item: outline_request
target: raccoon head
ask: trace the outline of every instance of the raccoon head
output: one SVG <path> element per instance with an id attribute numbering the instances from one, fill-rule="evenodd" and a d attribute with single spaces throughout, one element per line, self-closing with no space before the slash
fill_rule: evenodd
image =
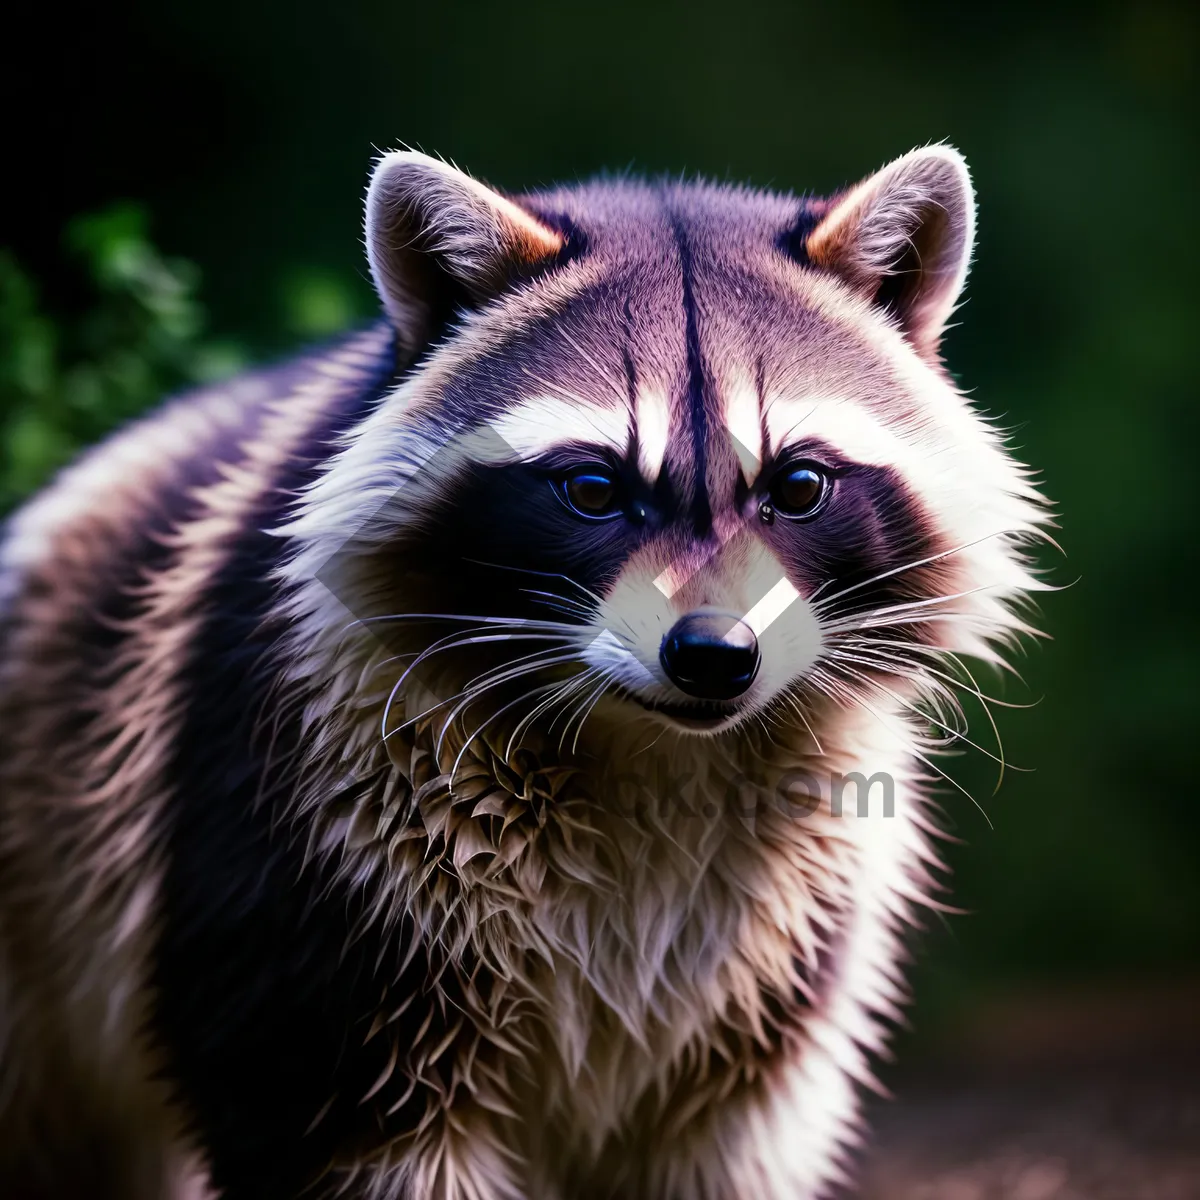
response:
<path id="1" fill-rule="evenodd" d="M 422 676 L 444 718 L 562 723 L 587 710 L 601 724 L 648 714 L 678 730 L 712 735 L 767 712 L 798 724 L 818 696 L 839 704 L 881 678 L 916 680 L 940 652 L 995 656 L 992 644 L 1023 627 L 1012 602 L 1035 586 L 1020 549 L 1043 520 L 1036 491 L 995 430 L 961 396 L 939 362 L 940 339 L 964 284 L 973 243 L 974 203 L 968 172 L 957 151 L 941 145 L 911 152 L 842 194 L 819 200 L 701 183 L 609 181 L 509 198 L 420 153 L 394 152 L 378 162 L 367 197 L 366 244 L 375 283 L 405 363 L 400 383 L 356 429 L 306 499 L 291 532 L 300 548 L 287 573 L 307 598 L 304 635 L 313 643 L 347 627 L 342 606 L 386 640 L 394 693 Z"/>

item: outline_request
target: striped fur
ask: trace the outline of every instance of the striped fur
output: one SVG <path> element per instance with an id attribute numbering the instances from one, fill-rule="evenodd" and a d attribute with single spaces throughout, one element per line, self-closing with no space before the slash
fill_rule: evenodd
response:
<path id="1" fill-rule="evenodd" d="M 0 1193 L 24 1197 L 375 1197 L 390 1200 L 819 1197 L 844 1176 L 857 1134 L 857 1094 L 903 1000 L 902 931 L 931 890 L 930 725 L 947 725 L 954 654 L 993 659 L 1025 628 L 1017 606 L 1037 586 L 1021 549 L 1046 523 L 1030 477 L 946 377 L 936 347 L 967 270 L 974 208 L 962 160 L 943 147 L 915 152 L 846 194 L 823 202 L 698 184 L 604 183 L 509 199 L 420 154 L 386 155 L 368 194 L 368 250 L 388 322 L 279 369 L 179 400 L 97 448 L 12 518 L 0 556 Z M 739 614 L 758 637 L 763 668 L 738 701 L 700 710 L 663 674 L 658 646 L 678 617 L 698 610 Z M 627 505 L 618 521 L 583 522 L 553 495 L 562 461 L 612 461 Z M 773 472 L 798 455 L 824 463 L 834 481 L 828 505 L 808 524 L 763 509 Z M 852 772 L 894 780 L 894 814 L 842 802 L 834 779 Z"/>

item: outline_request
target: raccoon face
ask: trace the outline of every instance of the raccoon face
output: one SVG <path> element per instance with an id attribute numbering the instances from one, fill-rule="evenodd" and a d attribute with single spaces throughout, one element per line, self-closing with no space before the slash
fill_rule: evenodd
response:
<path id="1" fill-rule="evenodd" d="M 1009 602 L 1033 585 L 1018 548 L 1040 523 L 1036 494 L 995 433 L 955 390 L 937 359 L 939 339 L 964 282 L 973 239 L 973 195 L 959 154 L 937 146 L 907 155 L 844 194 L 822 201 L 697 184 L 600 183 L 509 200 L 422 154 L 394 153 L 380 161 L 368 193 L 367 242 L 374 279 L 410 366 L 400 386 L 358 430 L 309 497 L 294 532 L 304 547 L 290 574 L 323 578 L 355 616 L 397 627 L 394 658 L 420 662 L 451 695 L 552 719 L 569 702 L 612 722 L 648 712 L 682 731 L 717 733 L 756 713 L 803 711 L 808 696 L 844 701 L 869 677 L 919 668 L 926 650 L 989 654 L 989 641 L 1019 626 Z"/>

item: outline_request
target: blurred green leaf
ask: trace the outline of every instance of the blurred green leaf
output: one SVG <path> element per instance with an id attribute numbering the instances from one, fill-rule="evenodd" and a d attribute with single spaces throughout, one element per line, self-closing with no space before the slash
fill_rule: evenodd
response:
<path id="1" fill-rule="evenodd" d="M 149 238 L 147 216 L 140 206 L 126 203 L 72 220 L 64 233 L 65 249 L 84 271 L 93 302 L 79 318 L 58 320 L 42 310 L 37 289 L 11 254 L 0 252 L 0 509 L 7 508 L 37 487 L 78 450 L 160 400 L 167 392 L 234 374 L 247 358 L 235 343 L 206 341 L 204 312 L 197 297 L 199 271 L 189 262 L 164 257 Z"/>
<path id="2" fill-rule="evenodd" d="M 331 272 L 308 269 L 292 271 L 288 274 L 284 291 L 285 313 L 288 329 L 302 337 L 326 337 L 346 329 L 357 317 L 353 295 L 346 282 Z"/>

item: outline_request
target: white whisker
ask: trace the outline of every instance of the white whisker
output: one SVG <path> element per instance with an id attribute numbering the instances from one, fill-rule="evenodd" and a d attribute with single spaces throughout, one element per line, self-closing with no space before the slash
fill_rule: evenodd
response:
<path id="1" fill-rule="evenodd" d="M 574 654 L 563 654 L 557 649 L 541 651 L 512 660 L 508 660 L 490 672 L 483 672 L 469 680 L 458 692 L 437 702 L 415 716 L 408 718 L 385 736 L 384 741 L 393 734 L 420 721 L 445 706 L 464 696 L 477 696 L 496 686 L 546 667 L 577 660 Z"/>
<path id="2" fill-rule="evenodd" d="M 932 760 L 915 746 L 909 746 L 909 752 L 970 800 L 983 816 L 990 828 L 994 830 L 994 826 L 986 812 L 976 799 L 960 784 L 945 772 L 940 769 Z M 860 703 L 887 729 L 887 723 L 875 708 L 860 698 Z"/>
<path id="3" fill-rule="evenodd" d="M 464 561 L 495 569 L 515 572 L 548 579 L 558 579 L 576 588 L 590 601 L 598 607 L 603 604 L 603 599 L 594 591 L 565 573 L 544 571 L 530 568 L 519 567 L 509 564 L 503 564 L 470 558 L 466 558 Z"/>
<path id="4" fill-rule="evenodd" d="M 504 705 L 479 724 L 466 740 L 456 756 L 449 775 L 449 785 L 452 792 L 458 768 L 469 747 L 489 724 L 516 706 L 545 691 L 560 686 L 556 683 L 550 683 L 536 688 L 524 694 L 512 701 Z"/>
<path id="5" fill-rule="evenodd" d="M 990 706 L 994 704 L 1010 708 L 1028 708 L 1034 706 L 1016 704 L 997 699 L 982 692 L 973 674 L 957 656 L 948 651 L 933 652 L 944 660 L 949 657 L 958 668 L 966 674 L 968 683 L 927 663 L 912 667 L 918 673 L 914 678 L 931 675 L 945 684 L 971 695 L 979 701 L 997 744 L 1001 768 L 993 794 L 998 791 L 1003 782 L 1004 773 L 1008 766 L 998 725 Z M 878 656 L 891 664 L 886 658 L 887 653 L 895 648 L 893 644 L 872 639 L 856 639 L 867 644 L 856 648 L 862 653 Z M 918 649 L 930 652 L 930 647 L 906 647 L 906 649 Z M 1026 768 L 1012 768 L 1022 771 Z"/>
<path id="6" fill-rule="evenodd" d="M 506 670 L 488 677 L 488 682 L 481 686 L 471 689 L 469 693 L 447 716 L 436 739 L 434 751 L 435 758 L 439 758 L 447 733 L 459 715 L 467 709 L 475 700 L 488 691 L 527 675 L 534 674 L 551 666 L 562 665 L 579 662 L 576 654 L 565 654 L 511 671 Z"/>
<path id="7" fill-rule="evenodd" d="M 780 698 L 792 708 L 796 713 L 813 742 L 817 753 L 823 756 L 824 751 L 818 738 L 803 709 L 803 705 L 799 698 L 795 696 L 789 691 L 785 691 L 780 694 Z"/>
<path id="8" fill-rule="evenodd" d="M 523 633 L 481 636 L 477 639 L 465 636 L 470 630 L 461 630 L 443 637 L 421 652 L 399 677 L 393 686 L 386 701 L 381 722 L 381 735 L 386 742 L 388 734 L 387 723 L 392 705 L 404 684 L 420 664 L 438 653 L 463 646 L 492 641 L 527 640 L 539 640 L 558 641 L 566 644 L 578 637 L 578 629 L 572 629 L 571 635 L 551 633 Z"/>
<path id="9" fill-rule="evenodd" d="M 572 756 L 576 752 L 579 740 L 588 717 L 594 709 L 609 685 L 610 679 L 608 675 L 604 673 L 579 719 L 571 749 Z"/>
<path id="10" fill-rule="evenodd" d="M 866 685 L 882 692 L 909 711 L 924 720 L 931 721 L 946 733 L 951 739 L 960 741 L 983 754 L 1000 765 L 1003 771 L 1006 764 L 1004 758 L 993 753 L 966 736 L 965 730 L 960 730 L 941 721 L 875 680 L 849 667 L 843 666 L 843 670 Z"/>
<path id="11" fill-rule="evenodd" d="M 1017 527 L 993 532 L 945 551 L 886 570 L 869 579 L 861 581 L 828 595 L 818 602 L 817 598 L 831 580 L 820 586 L 809 598 L 809 602 L 817 609 L 823 608 L 832 602 L 895 575 L 940 561 L 997 537 L 1004 536 L 1018 536 L 1028 532 Z"/>
<path id="12" fill-rule="evenodd" d="M 362 618 L 346 626 L 347 630 L 356 626 L 364 626 L 389 622 L 399 622 L 408 620 L 473 622 L 483 625 L 491 625 L 527 629 L 557 629 L 563 631 L 577 631 L 578 627 L 563 622 L 551 621 L 520 617 L 501 617 L 476 614 L 425 612 L 407 612 L 404 613 L 383 614 L 367 618 Z"/>
<path id="13" fill-rule="evenodd" d="M 505 760 L 510 759 L 523 734 L 541 714 L 556 703 L 566 704 L 575 693 L 583 687 L 600 669 L 592 666 L 564 683 L 552 694 L 540 703 L 518 722 L 511 735 L 505 751 Z"/>

